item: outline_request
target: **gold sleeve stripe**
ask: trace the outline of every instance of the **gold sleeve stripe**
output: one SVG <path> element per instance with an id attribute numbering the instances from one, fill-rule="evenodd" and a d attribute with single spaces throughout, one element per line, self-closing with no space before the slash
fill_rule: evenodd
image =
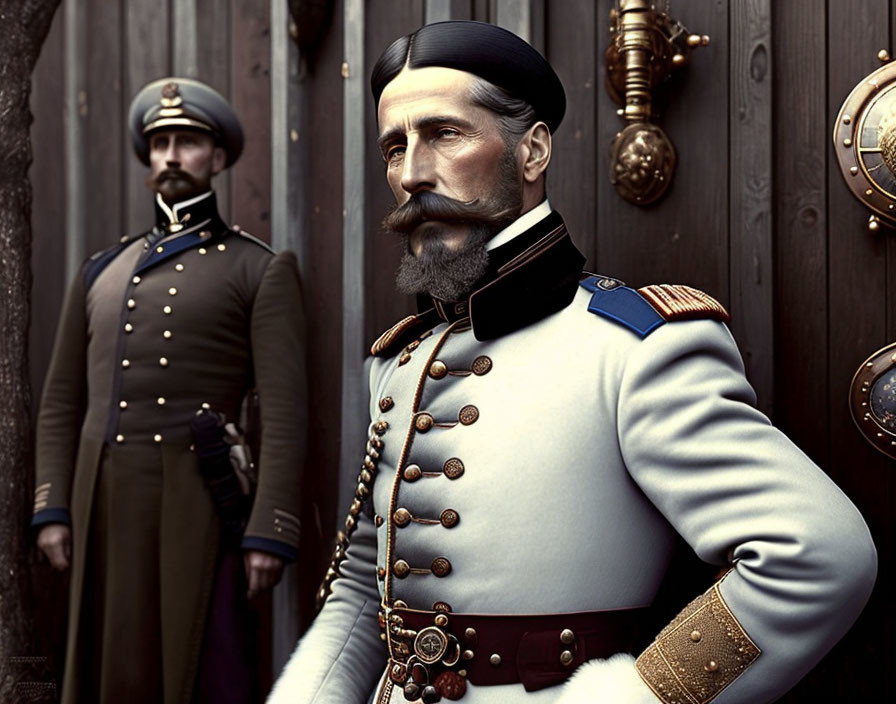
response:
<path id="1" fill-rule="evenodd" d="M 658 635 L 656 639 L 636 660 L 636 667 L 641 677 L 661 700 L 667 704 L 704 704 L 711 701 L 748 668 L 761 652 L 743 629 L 725 602 L 716 583 L 712 588 L 692 602 Z"/>
<path id="2" fill-rule="evenodd" d="M 726 309 L 715 299 L 702 291 L 683 285 L 660 284 L 642 287 L 637 291 L 668 321 L 707 318 L 719 320 L 726 323 L 730 321 L 730 316 Z"/>
<path id="3" fill-rule="evenodd" d="M 376 356 L 388 347 L 395 338 L 399 335 L 411 324 L 416 320 L 417 316 L 413 315 L 404 318 L 397 323 L 391 328 L 382 334 L 372 345 L 370 351 L 373 356 Z"/>

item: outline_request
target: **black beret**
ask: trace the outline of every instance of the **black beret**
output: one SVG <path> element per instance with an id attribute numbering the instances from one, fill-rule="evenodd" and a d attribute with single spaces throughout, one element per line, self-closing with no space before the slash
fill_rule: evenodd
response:
<path id="1" fill-rule="evenodd" d="M 458 20 L 429 24 L 393 42 L 380 57 L 372 71 L 371 86 L 376 106 L 386 85 L 398 75 L 403 68 L 442 67 L 455 69 L 474 74 L 504 89 L 514 97 L 524 100 L 532 106 L 538 120 L 544 121 L 552 132 L 558 127 L 565 113 L 566 102 L 564 89 L 554 70 L 541 54 L 521 38 L 507 30 L 492 24 L 465 20 Z"/>
<path id="2" fill-rule="evenodd" d="M 136 154 L 144 164 L 149 164 L 149 134 L 156 130 L 165 128 L 196 129 L 210 133 L 227 154 L 226 166 L 230 166 L 237 161 L 241 153 L 244 139 L 239 119 L 230 104 L 216 91 L 204 83 L 193 79 L 177 77 L 167 77 L 149 83 L 136 95 L 130 106 L 128 122 L 131 137 Z"/>

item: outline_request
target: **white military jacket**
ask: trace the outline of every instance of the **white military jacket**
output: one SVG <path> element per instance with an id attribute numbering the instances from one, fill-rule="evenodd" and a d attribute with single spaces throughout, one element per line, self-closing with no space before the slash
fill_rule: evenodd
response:
<path id="1" fill-rule="evenodd" d="M 269 701 L 298 704 L 403 703 L 408 672 L 389 654 L 404 623 L 391 623 L 395 606 L 440 614 L 448 632 L 457 614 L 543 614 L 630 609 L 653 603 L 680 535 L 703 560 L 729 570 L 658 635 L 637 659 L 613 657 L 611 670 L 585 663 L 569 682 L 528 692 L 521 683 L 481 686 L 464 679 L 460 701 L 472 704 L 614 703 L 630 701 L 760 703 L 774 700 L 795 684 L 848 629 L 870 595 L 877 557 L 865 523 L 853 505 L 817 466 L 756 410 L 737 347 L 721 318 L 722 310 L 704 294 L 681 287 L 650 287 L 641 294 L 603 277 L 578 278 L 581 261 L 555 213 L 523 237 L 529 247 L 494 272 L 493 281 L 463 304 L 404 320 L 379 340 L 370 376 L 370 436 L 357 499 L 347 523 L 352 540 L 338 547 L 325 606 L 288 664 Z M 482 652 L 456 632 L 463 657 L 449 669 L 463 676 L 472 662 L 501 669 L 521 660 L 519 652 Z M 556 657 L 578 667 L 578 636 L 557 632 Z M 553 302 L 528 322 L 518 308 L 537 309 L 543 299 Z"/>

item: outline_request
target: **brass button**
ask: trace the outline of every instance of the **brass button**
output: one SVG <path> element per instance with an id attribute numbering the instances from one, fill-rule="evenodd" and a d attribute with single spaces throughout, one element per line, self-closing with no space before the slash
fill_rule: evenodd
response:
<path id="1" fill-rule="evenodd" d="M 394 512 L 393 517 L 393 521 L 397 526 L 402 527 L 406 526 L 411 520 L 411 514 L 407 509 L 403 508 L 399 508 Z"/>
<path id="2" fill-rule="evenodd" d="M 181 263 L 179 263 L 175 265 L 175 270 L 179 272 L 180 272 L 184 270 L 184 265 Z"/>
<path id="3" fill-rule="evenodd" d="M 217 245 L 217 249 L 222 252 L 225 251 L 226 248 L 225 244 L 221 243 Z"/>
<path id="4" fill-rule="evenodd" d="M 129 368 L 130 364 L 129 360 L 125 359 L 123 359 L 121 363 L 122 368 Z"/>
<path id="5" fill-rule="evenodd" d="M 434 423 L 433 417 L 427 413 L 420 413 L 415 420 L 415 427 L 419 432 L 424 433 L 430 430 Z"/>
<path id="6" fill-rule="evenodd" d="M 454 509 L 445 509 L 440 516 L 440 523 L 446 528 L 453 528 L 459 521 L 459 514 Z"/>
<path id="7" fill-rule="evenodd" d="M 133 325 L 129 322 L 125 324 L 124 329 L 126 333 L 130 333 L 133 329 Z"/>
<path id="8" fill-rule="evenodd" d="M 719 667 L 718 662 L 711 660 L 706 663 L 704 667 L 705 671 L 710 673 L 718 671 Z"/>
<path id="9" fill-rule="evenodd" d="M 696 642 L 694 643 L 700 642 L 702 638 L 702 634 L 699 630 L 695 630 L 690 633 L 690 637 L 691 641 Z"/>
<path id="10" fill-rule="evenodd" d="M 476 422 L 479 417 L 479 412 L 477 407 L 473 405 L 466 405 L 458 412 L 458 418 L 461 424 L 466 425 L 470 425 Z"/>
<path id="11" fill-rule="evenodd" d="M 139 284 L 141 280 L 141 277 L 137 275 L 135 275 L 132 279 L 132 283 L 135 285 Z"/>
<path id="12" fill-rule="evenodd" d="M 374 432 L 378 435 L 382 435 L 386 432 L 389 427 L 389 423 L 381 420 L 377 422 L 374 426 Z"/>
<path id="13" fill-rule="evenodd" d="M 489 660 L 490 664 L 494 666 L 498 666 L 501 664 L 502 660 L 501 656 L 496 653 L 490 654 Z"/>
<path id="14" fill-rule="evenodd" d="M 128 402 L 123 400 L 119 402 L 119 405 L 122 410 L 127 408 L 128 404 L 126 403 Z"/>
<path id="15" fill-rule="evenodd" d="M 159 443 L 162 441 L 162 435 L 158 434 L 155 434 L 153 437 L 154 442 Z"/>
<path id="16" fill-rule="evenodd" d="M 444 613 L 450 613 L 452 610 L 451 606 L 447 603 L 443 601 L 438 601 L 433 604 L 432 610 L 437 612 Z"/>
<path id="17" fill-rule="evenodd" d="M 561 664 L 565 666 L 569 666 L 573 661 L 573 656 L 572 652 L 568 650 L 564 650 L 560 655 L 560 660 Z"/>
<path id="18" fill-rule="evenodd" d="M 207 252 L 208 251 L 204 248 L 200 248 L 199 247 L 198 252 L 201 255 L 205 255 Z"/>
<path id="19" fill-rule="evenodd" d="M 160 366 L 165 367 L 167 367 L 169 363 L 167 358 L 162 356 L 159 360 L 159 362 Z"/>
<path id="20" fill-rule="evenodd" d="M 463 650 L 462 657 L 464 660 L 472 660 L 475 655 L 474 651 L 469 649 L 464 651 Z"/>
<path id="21" fill-rule="evenodd" d="M 172 333 L 170 330 L 166 330 L 164 331 L 163 332 L 163 338 L 168 339 L 172 338 Z"/>
<path id="22" fill-rule="evenodd" d="M 478 633 L 473 627 L 469 627 L 465 630 L 464 634 L 466 641 L 472 645 L 475 645 L 478 639 Z"/>
<path id="23" fill-rule="evenodd" d="M 131 310 L 135 308 L 136 304 L 135 299 L 131 298 L 127 300 L 127 308 Z"/>
<path id="24" fill-rule="evenodd" d="M 177 293 L 177 289 L 174 287 L 170 287 L 168 290 L 168 294 L 172 296 L 175 296 Z"/>
<path id="25" fill-rule="evenodd" d="M 560 638 L 561 642 L 566 645 L 569 645 L 573 643 L 575 639 L 575 635 L 573 631 L 569 629 L 564 629 L 561 631 Z"/>
<path id="26" fill-rule="evenodd" d="M 415 481 L 421 478 L 422 474 L 422 470 L 419 466 L 415 464 L 411 464 L 406 467 L 403 474 L 405 480 L 411 482 Z"/>
<path id="27" fill-rule="evenodd" d="M 164 314 L 169 315 L 172 313 L 172 307 L 167 305 L 163 307 L 163 310 Z"/>
<path id="28" fill-rule="evenodd" d="M 405 578 L 410 572 L 410 566 L 406 561 L 402 560 L 397 560 L 393 566 L 393 572 L 396 577 L 400 579 Z"/>
<path id="29" fill-rule="evenodd" d="M 450 458 L 443 464 L 443 471 L 446 477 L 453 480 L 458 478 L 464 473 L 465 469 L 463 462 L 457 458 Z"/>
<path id="30" fill-rule="evenodd" d="M 447 576 L 451 571 L 452 567 L 450 561 L 444 557 L 437 557 L 432 561 L 431 568 L 432 573 L 437 577 L 441 578 Z"/>
<path id="31" fill-rule="evenodd" d="M 493 363 L 491 359 L 487 356 L 482 355 L 474 359 L 471 366 L 471 369 L 474 374 L 480 376 L 487 374 L 492 369 Z"/>
<path id="32" fill-rule="evenodd" d="M 410 361 L 411 357 L 411 355 L 407 353 L 403 353 L 399 359 L 399 366 L 403 365 Z"/>
<path id="33" fill-rule="evenodd" d="M 123 443 L 125 439 L 124 435 L 121 434 L 117 434 L 115 439 L 117 443 Z"/>
<path id="34" fill-rule="evenodd" d="M 439 360 L 435 360 L 431 365 L 428 372 L 430 377 L 434 379 L 440 379 L 446 376 L 448 371 L 445 363 Z"/>
<path id="35" fill-rule="evenodd" d="M 434 619 L 434 623 L 436 626 L 443 627 L 447 626 L 449 622 L 448 616 L 443 613 L 438 613 Z"/>
<path id="36" fill-rule="evenodd" d="M 166 399 L 163 397 L 158 397 L 157 400 L 157 404 L 161 406 L 166 404 Z"/>
<path id="37" fill-rule="evenodd" d="M 394 406 L 394 402 L 392 398 L 387 396 L 379 400 L 379 406 L 381 411 L 385 412 L 389 410 Z"/>

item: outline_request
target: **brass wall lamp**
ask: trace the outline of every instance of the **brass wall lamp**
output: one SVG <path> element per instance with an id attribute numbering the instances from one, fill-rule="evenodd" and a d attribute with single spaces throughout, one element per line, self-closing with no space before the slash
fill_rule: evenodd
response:
<path id="1" fill-rule="evenodd" d="M 614 101 L 621 106 L 617 112 L 628 124 L 615 136 L 610 149 L 610 179 L 622 199 L 637 205 L 646 205 L 659 199 L 669 187 L 676 164 L 675 148 L 662 129 L 650 121 L 656 117 L 652 107 L 653 93 L 669 76 L 674 69 L 686 65 L 691 49 L 709 44 L 709 36 L 690 34 L 681 23 L 670 17 L 668 0 L 661 11 L 652 0 L 618 0 L 610 15 L 611 42 L 605 54 L 607 91 Z"/>
<path id="2" fill-rule="evenodd" d="M 842 174 L 851 192 L 872 211 L 868 221 L 868 229 L 876 232 L 883 223 L 896 228 L 896 62 L 892 61 L 887 51 L 883 49 L 877 55 L 884 65 L 862 79 L 853 89 L 842 105 L 834 126 L 833 137 L 835 151 Z"/>

